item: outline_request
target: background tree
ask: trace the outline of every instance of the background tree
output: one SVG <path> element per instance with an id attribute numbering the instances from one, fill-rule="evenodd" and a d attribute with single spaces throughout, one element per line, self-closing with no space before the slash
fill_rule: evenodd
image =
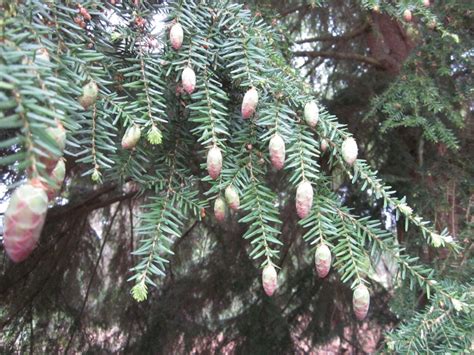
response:
<path id="1" fill-rule="evenodd" d="M 423 2 L 255 2 L 251 11 L 230 2 L 177 2 L 165 6 L 158 2 L 124 1 L 97 2 L 27 1 L 2 5 L 1 74 L 2 177 L 13 188 L 28 177 L 50 186 L 48 158 L 60 156 L 61 148 L 45 131 L 63 124 L 67 132 L 65 185 L 49 212 L 37 250 L 23 263 L 14 265 L 4 257 L 1 284 L 2 345 L 6 351 L 16 349 L 50 352 L 72 349 L 148 352 L 303 352 L 324 348 L 372 351 L 386 346 L 399 352 L 468 350 L 472 316 L 470 210 L 470 104 L 468 97 L 472 43 L 469 2 L 454 1 L 427 7 Z M 241 197 L 241 209 L 219 224 L 212 215 L 214 202 L 231 182 Z M 352 288 L 366 282 L 373 293 L 368 320 L 357 323 L 351 311 Z M 310 216 L 298 223 L 294 198 L 296 187 L 306 179 L 314 185 L 314 201 Z M 334 259 L 333 270 L 325 280 L 314 276 L 314 248 L 324 239 L 331 247 Z M 283 137 L 288 152 L 284 171 L 272 170 L 267 144 L 276 132 Z M 271 300 L 262 293 L 259 267 L 270 263 L 279 267 L 279 290 Z M 223 171 L 215 181 L 205 172 L 206 155 L 212 146 L 223 151 Z M 364 160 L 357 160 L 353 169 L 342 160 L 342 142 L 354 133 Z M 256 115 L 243 121 L 240 110 L 243 94 L 254 85 L 260 94 Z M 315 131 L 303 121 L 304 107 L 316 94 L 322 103 Z M 177 51 L 170 48 L 169 29 L 177 21 L 184 30 L 184 41 Z M 439 230 L 448 225 L 451 233 L 439 233 L 416 216 L 400 196 L 407 195 L 411 206 L 432 219 Z M 195 89 L 186 74 L 181 86 L 182 71 L 190 65 L 197 76 Z M 384 187 L 369 166 L 374 167 L 400 194 Z M 291 65 L 294 58 L 311 85 L 307 85 Z M 320 144 L 324 137 L 329 149 L 321 155 Z M 133 286 L 133 297 L 147 302 L 135 303 L 127 290 Z M 459 254 L 437 247 L 451 245 Z M 379 334 L 386 329 L 395 329 L 385 338 Z M 415 225 L 405 232 L 405 223 Z"/>

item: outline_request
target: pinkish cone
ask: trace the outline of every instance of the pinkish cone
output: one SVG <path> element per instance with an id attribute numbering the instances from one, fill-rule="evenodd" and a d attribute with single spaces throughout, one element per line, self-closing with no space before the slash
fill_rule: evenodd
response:
<path id="1" fill-rule="evenodd" d="M 234 186 L 230 185 L 225 189 L 225 197 L 227 202 L 232 210 L 236 211 L 239 209 L 240 203 L 240 198 L 238 193 Z"/>
<path id="2" fill-rule="evenodd" d="M 353 309 L 357 319 L 362 320 L 365 318 L 368 312 L 370 303 L 370 294 L 366 286 L 362 284 L 358 285 L 353 293 Z"/>
<path id="3" fill-rule="evenodd" d="M 344 140 L 344 141 L 342 145 L 342 154 L 343 158 L 348 165 L 353 165 L 357 158 L 358 154 L 358 149 L 357 144 L 354 138 L 350 137 L 349 137 Z"/>
<path id="4" fill-rule="evenodd" d="M 173 49 L 178 50 L 182 47 L 183 39 L 184 35 L 182 26 L 178 23 L 176 23 L 171 27 L 170 34 L 170 41 Z"/>
<path id="5" fill-rule="evenodd" d="M 49 127 L 45 129 L 46 133 L 50 136 L 55 143 L 56 147 L 60 152 L 60 154 L 58 154 L 51 152 L 46 153 L 43 149 L 42 151 L 47 154 L 45 156 L 41 156 L 39 159 L 45 166 L 48 173 L 50 173 L 55 167 L 59 159 L 63 154 L 65 148 L 66 142 L 66 132 L 64 128 L 60 122 L 56 127 Z"/>
<path id="6" fill-rule="evenodd" d="M 132 126 L 128 127 L 122 139 L 122 148 L 126 149 L 130 149 L 134 148 L 137 144 L 141 136 L 141 129 L 139 125 L 133 124 Z"/>
<path id="7" fill-rule="evenodd" d="M 89 83 L 83 86 L 83 94 L 79 99 L 80 104 L 82 105 L 84 109 L 87 109 L 96 102 L 98 95 L 99 90 L 97 85 L 92 79 Z"/>
<path id="8" fill-rule="evenodd" d="M 286 152 L 285 151 L 285 143 L 281 136 L 277 133 L 271 139 L 269 145 L 270 157 L 273 167 L 278 170 L 282 169 L 284 165 Z"/>
<path id="9" fill-rule="evenodd" d="M 327 276 L 330 270 L 331 263 L 332 259 L 331 253 L 329 248 L 326 244 L 322 244 L 316 249 L 315 256 L 315 264 L 318 276 L 321 278 L 323 278 Z"/>
<path id="10" fill-rule="evenodd" d="M 308 216 L 312 206 L 313 200 L 313 189 L 310 182 L 306 181 L 302 181 L 298 186 L 296 193 L 296 207 L 297 213 L 300 218 L 304 218 Z"/>
<path id="11" fill-rule="evenodd" d="M 222 154 L 220 149 L 216 146 L 211 148 L 208 152 L 207 159 L 207 169 L 210 176 L 213 180 L 216 180 L 219 176 L 221 172 L 222 166 Z"/>
<path id="12" fill-rule="evenodd" d="M 29 256 L 36 246 L 38 240 L 44 223 L 48 206 L 48 199 L 44 190 L 29 183 L 28 183 L 16 189 L 13 193 L 4 216 L 4 246 L 7 253 L 13 262 L 20 262 L 24 260 Z"/>
<path id="13" fill-rule="evenodd" d="M 48 198 L 50 201 L 54 199 L 60 190 L 65 177 L 66 169 L 64 160 L 60 159 L 57 163 L 55 168 L 53 170 L 50 175 L 51 182 L 45 182 L 46 191 Z"/>
<path id="14" fill-rule="evenodd" d="M 257 90 L 253 87 L 252 88 L 248 90 L 245 94 L 243 99 L 242 104 L 241 110 L 243 118 L 246 119 L 250 118 L 254 113 L 258 104 L 258 100 L 259 98 Z"/>
<path id="15" fill-rule="evenodd" d="M 326 152 L 328 148 L 328 141 L 326 139 L 322 139 L 320 144 L 320 148 L 322 152 Z"/>
<path id="16" fill-rule="evenodd" d="M 319 119 L 319 109 L 315 101 L 311 101 L 307 103 L 306 104 L 304 108 L 304 114 L 305 120 L 306 122 L 309 126 L 314 128 L 317 124 Z"/>
<path id="17" fill-rule="evenodd" d="M 215 200 L 214 207 L 214 212 L 216 219 L 220 222 L 221 222 L 225 219 L 226 213 L 226 208 L 225 201 L 220 197 L 219 197 Z"/>
<path id="18" fill-rule="evenodd" d="M 269 263 L 264 268 L 262 274 L 262 282 L 265 293 L 269 296 L 272 296 L 277 288 L 277 273 L 275 268 L 273 265 Z"/>
<path id="19" fill-rule="evenodd" d="M 196 83 L 196 77 L 195 73 L 193 69 L 189 67 L 187 67 L 183 70 L 182 75 L 182 84 L 185 91 L 189 94 L 193 93 L 195 89 Z"/>

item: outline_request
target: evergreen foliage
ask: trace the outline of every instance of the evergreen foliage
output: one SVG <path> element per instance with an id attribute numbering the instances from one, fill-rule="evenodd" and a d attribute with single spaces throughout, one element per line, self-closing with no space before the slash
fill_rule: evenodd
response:
<path id="1" fill-rule="evenodd" d="M 372 217 L 356 215 L 331 188 L 330 173 L 340 169 L 361 193 L 365 191 L 386 209 L 392 209 L 407 231 L 410 226 L 433 248 L 447 248 L 454 256 L 461 248 L 445 228 L 440 233 L 377 175 L 366 160 L 360 158 L 351 166 L 345 162 L 341 151 L 344 140 L 352 136 L 347 127 L 319 104 L 319 124 L 313 129 L 304 123 L 304 105 L 318 95 L 287 62 L 281 43 L 283 39 L 278 27 L 273 27 L 242 5 L 229 1 L 177 1 L 171 2 L 126 0 L 105 2 L 89 0 L 79 2 L 26 0 L 5 5 L 0 34 L 0 123 L 2 130 L 0 148 L 5 152 L 0 161 L 28 179 L 48 176 L 42 157 L 59 153 L 54 140 L 46 134 L 46 128 L 63 124 L 67 131 L 66 159 L 78 165 L 81 175 L 89 176 L 95 184 L 134 182 L 145 202 L 140 208 L 137 246 L 133 253 L 135 263 L 130 278 L 133 299 L 144 301 L 165 274 L 174 245 L 193 221 L 202 219 L 218 197 L 223 197 L 226 186 L 234 186 L 242 199 L 237 221 L 244 225 L 249 254 L 262 268 L 268 264 L 278 267 L 283 246 L 280 210 L 302 181 L 310 181 L 316 192 L 311 214 L 300 222 L 310 255 L 322 243 L 329 245 L 334 259 L 333 265 L 342 281 L 354 289 L 360 284 L 374 285 L 373 274 L 379 255 L 388 255 L 398 266 L 397 286 L 420 290 L 428 299 L 425 309 L 418 311 L 387 336 L 387 349 L 401 353 L 462 351 L 470 348 L 469 330 L 472 326 L 472 290 L 468 279 L 462 283 L 443 279 L 433 266 L 425 264 Z M 427 141 L 441 142 L 454 149 L 460 146 L 453 129 L 463 125 L 457 102 L 444 98 L 448 87 L 439 88 L 444 75 L 435 69 L 433 79 L 414 75 L 403 76 L 376 98 L 365 120 L 372 120 L 377 114 L 387 118 L 381 126 L 382 131 L 402 127 L 420 127 Z M 425 22 L 437 21 L 435 15 L 419 1 L 398 1 L 381 5 L 379 10 L 400 18 L 408 7 Z M 286 146 L 286 159 L 283 173 L 275 171 L 270 163 L 268 144 L 275 134 L 282 136 Z M 209 178 L 206 169 L 206 154 L 212 147 L 220 147 L 223 157 L 223 170 L 216 180 Z M 241 105 L 244 93 L 252 87 L 257 89 L 259 97 L 256 113 L 247 121 L 241 117 Z M 428 53 L 440 45 L 445 52 L 456 40 L 456 36 L 439 24 L 439 34 L 420 51 Z M 172 49 L 168 30 L 176 22 L 182 25 L 185 40 L 178 50 Z M 140 127 L 142 133 L 136 145 L 127 150 L 120 145 L 129 127 Z M 196 72 L 196 87 L 190 95 L 183 88 L 180 75 L 186 67 Z M 98 96 L 89 104 L 84 104 L 85 86 L 92 82 L 98 86 Z M 284 181 L 284 192 L 274 190 L 268 179 L 276 176 Z M 323 138 L 329 143 L 329 149 L 323 154 L 319 147 Z M 379 2 L 361 1 L 362 6 L 373 9 Z M 417 66 L 419 55 L 409 60 L 406 67 Z M 462 58 L 456 58 L 455 66 L 465 66 Z M 402 109 L 393 103 L 395 97 Z"/>

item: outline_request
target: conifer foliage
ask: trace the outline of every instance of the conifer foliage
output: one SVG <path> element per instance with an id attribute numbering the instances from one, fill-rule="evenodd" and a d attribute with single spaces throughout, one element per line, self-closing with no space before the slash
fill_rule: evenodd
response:
<path id="1" fill-rule="evenodd" d="M 280 239 L 279 197 L 266 180 L 266 176 L 278 174 L 287 179 L 287 193 L 296 197 L 295 210 L 305 231 L 304 240 L 308 242 L 308 252 L 315 253 L 317 273 L 324 278 L 332 267 L 354 291 L 354 312 L 360 320 L 369 312 L 371 263 L 379 252 L 389 253 L 399 265 L 401 278 L 423 287 L 431 298 L 430 306 L 413 320 L 425 331 L 441 327 L 455 314 L 465 321 L 470 311 L 470 300 L 453 285 L 437 280 L 433 271 L 399 246 L 393 234 L 382 229 L 376 221 L 354 215 L 329 188 L 328 173 L 317 163 L 321 154 L 328 156 L 330 169 L 337 167 L 396 211 L 396 216 L 420 231 L 428 244 L 434 247 L 447 247 L 456 253 L 457 245 L 447 231 L 438 232 L 388 187 L 358 154 L 357 144 L 350 132 L 318 103 L 312 90 L 286 62 L 279 48 L 281 34 L 243 6 L 229 1 L 174 1 L 165 5 L 155 1 L 128 0 L 71 2 L 27 0 L 6 5 L 0 37 L 0 126 L 4 132 L 0 147 L 8 152 L 0 162 L 25 173 L 28 181 L 18 191 L 39 181 L 36 186 L 58 190 L 57 173 L 52 173 L 64 153 L 66 160 L 76 161 L 94 183 L 135 181 L 148 202 L 142 205 L 138 231 L 141 241 L 134 252 L 136 264 L 131 271 L 132 296 L 142 302 L 165 271 L 175 242 L 181 235 L 187 220 L 202 218 L 204 209 L 213 210 L 218 221 L 235 216 L 247 229 L 243 237 L 248 243 L 250 256 L 262 267 L 264 292 L 277 295 Z M 409 337 L 417 332 L 407 324 L 391 336 L 391 346 L 410 351 Z M 9 242 L 25 231 L 16 226 L 14 238 L 6 229 L 3 243 L 8 252 Z M 24 211 L 15 209 L 12 224 L 25 220 Z M 18 202 L 18 193 L 10 203 L 29 205 L 32 199 Z M 67 133 L 67 145 L 62 144 L 62 129 Z"/>

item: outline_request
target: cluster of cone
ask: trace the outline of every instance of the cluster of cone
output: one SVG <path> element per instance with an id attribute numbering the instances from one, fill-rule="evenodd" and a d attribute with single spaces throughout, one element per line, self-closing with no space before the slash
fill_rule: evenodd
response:
<path id="1" fill-rule="evenodd" d="M 218 221 L 223 221 L 226 216 L 227 208 L 226 203 L 231 209 L 236 211 L 239 209 L 240 201 L 239 195 L 234 186 L 230 185 L 225 189 L 225 199 L 218 197 L 214 203 L 214 215 Z M 299 184 L 296 194 L 296 209 L 299 217 L 304 218 L 308 216 L 313 202 L 313 189 L 309 181 L 305 180 Z M 275 169 L 280 171 L 284 166 L 286 153 L 284 139 L 276 132 L 270 140 L 269 145 L 270 160 Z M 221 149 L 215 145 L 209 149 L 207 156 L 207 170 L 210 177 L 215 180 L 221 175 L 223 159 Z M 329 273 L 331 262 L 331 253 L 327 245 L 321 244 L 317 249 L 315 255 L 315 262 L 318 275 L 323 278 Z M 241 112 L 243 119 L 249 119 L 256 112 L 259 96 L 257 89 L 253 87 L 246 92 L 242 101 Z M 272 296 L 277 288 L 277 273 L 273 264 L 269 261 L 262 271 L 262 280 L 264 291 L 268 296 Z M 362 292 L 365 286 L 361 285 L 354 292 L 354 308 L 356 315 L 359 319 L 364 318 L 367 313 L 370 297 L 366 288 L 366 293 Z M 347 164 L 352 165 L 357 157 L 357 146 L 354 138 L 347 138 L 342 145 L 342 155 Z M 309 101 L 304 108 L 304 115 L 306 123 L 313 128 L 317 125 L 319 118 L 319 109 L 315 101 Z M 183 88 L 189 95 L 194 91 L 196 84 L 196 75 L 192 68 L 188 66 L 183 69 L 181 78 Z M 182 46 L 184 34 L 182 26 L 176 22 L 170 29 L 170 40 L 173 50 L 179 50 Z M 129 140 L 135 143 L 139 139 L 140 131 L 131 131 Z M 324 139 L 321 142 L 321 150 L 326 151 L 328 147 L 328 141 Z"/>
<path id="2" fill-rule="evenodd" d="M 191 94 L 194 92 L 196 85 L 196 75 L 193 69 L 188 65 L 183 70 L 181 76 L 182 87 L 186 93 Z M 183 28 L 180 23 L 176 22 L 170 29 L 169 36 L 172 48 L 177 51 L 182 47 L 184 37 L 184 33 Z"/>
<path id="3" fill-rule="evenodd" d="M 61 153 L 60 155 L 56 154 L 43 152 L 39 160 L 44 164 L 46 177 L 35 177 L 29 180 L 23 185 L 19 187 L 13 192 L 4 216 L 4 246 L 8 255 L 13 262 L 20 262 L 24 260 L 29 256 L 36 246 L 45 220 L 48 207 L 48 202 L 54 199 L 60 190 L 65 177 L 65 163 L 62 157 L 65 148 L 66 134 L 62 125 L 58 122 L 57 127 L 50 127 L 45 130 L 46 132 L 56 144 L 56 146 Z"/>
<path id="4" fill-rule="evenodd" d="M 238 211 L 240 206 L 240 199 L 237 189 L 232 185 L 228 185 L 225 190 L 224 199 L 221 197 L 217 198 L 214 203 L 214 214 L 217 220 L 221 222 L 225 219 L 227 212 L 227 204 L 232 211 Z"/>
<path id="5" fill-rule="evenodd" d="M 362 320 L 367 316 L 370 304 L 370 294 L 368 289 L 364 284 L 360 284 L 353 290 L 353 297 L 352 301 L 354 313 L 357 319 Z M 330 270 L 332 259 L 331 253 L 329 247 L 323 243 L 317 247 L 315 254 L 315 265 L 317 273 L 320 278 L 323 278 L 327 276 Z M 271 262 L 268 262 L 264 268 L 262 274 L 262 284 L 265 292 L 268 296 L 272 296 L 276 291 L 278 284 L 278 277 L 277 272 L 274 266 Z"/>

